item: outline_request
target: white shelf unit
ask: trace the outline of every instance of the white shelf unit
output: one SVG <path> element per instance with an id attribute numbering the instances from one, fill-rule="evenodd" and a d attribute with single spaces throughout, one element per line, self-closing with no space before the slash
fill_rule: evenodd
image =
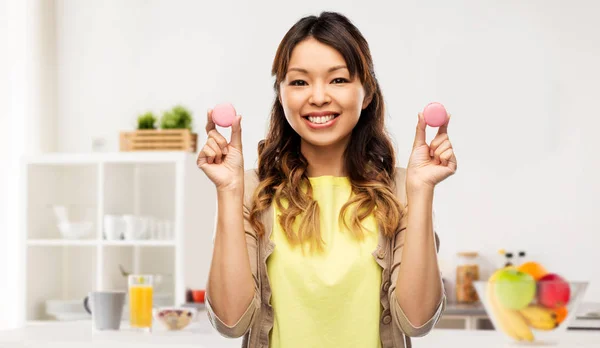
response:
<path id="1" fill-rule="evenodd" d="M 121 273 L 119 266 L 130 272 L 163 275 L 163 282 L 156 285 L 155 294 L 161 297 L 157 305 L 179 305 L 185 303 L 187 289 L 204 289 L 211 260 L 216 195 L 214 186 L 197 167 L 195 154 L 180 152 L 121 152 L 115 153 L 61 154 L 57 153 L 25 158 L 23 164 L 24 181 L 23 232 L 25 239 L 24 309 L 27 321 L 46 320 L 52 319 L 45 314 L 45 301 L 50 300 L 81 301 L 91 290 L 127 290 L 127 280 Z M 172 222 L 173 239 L 105 240 L 103 222 L 105 214 L 116 215 L 132 214 Z M 92 211 L 94 231 L 82 239 L 65 239 L 61 236 L 53 210 L 54 205 L 85 207 Z"/>

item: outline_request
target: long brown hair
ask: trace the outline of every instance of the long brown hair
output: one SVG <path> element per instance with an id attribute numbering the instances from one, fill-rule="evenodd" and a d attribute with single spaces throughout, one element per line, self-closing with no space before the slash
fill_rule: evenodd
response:
<path id="1" fill-rule="evenodd" d="M 362 221 L 373 213 L 385 236 L 390 237 L 397 232 L 404 210 L 394 195 L 395 163 L 394 148 L 384 126 L 384 107 L 383 96 L 374 72 L 373 64 L 368 43 L 357 28 L 344 15 L 324 11 L 319 17 L 313 16 L 304 17 L 289 30 L 278 47 L 272 68 L 274 79 L 275 100 L 272 108 L 268 135 L 258 144 L 258 174 L 260 182 L 254 194 L 249 221 L 260 237 L 265 233 L 264 226 L 260 221 L 260 215 L 275 203 L 280 211 L 279 221 L 291 244 L 300 244 L 309 241 L 311 250 L 322 250 L 323 242 L 320 232 L 319 206 L 312 196 L 312 188 L 306 172 L 309 163 L 300 151 L 300 137 L 287 122 L 279 97 L 280 93 L 279 85 L 285 78 L 292 51 L 297 44 L 308 38 L 313 38 L 337 50 L 344 57 L 351 77 L 358 77 L 365 89 L 365 97 L 372 97 L 370 104 L 362 111 L 358 123 L 352 131 L 350 140 L 344 154 L 345 169 L 348 174 L 353 194 L 341 210 L 339 219 L 357 239 L 362 239 L 364 235 Z M 297 217 L 303 212 L 298 229 L 294 231 L 292 226 Z M 288 201 L 287 205 L 282 204 L 282 199 Z M 349 220 L 344 216 L 350 211 Z"/>

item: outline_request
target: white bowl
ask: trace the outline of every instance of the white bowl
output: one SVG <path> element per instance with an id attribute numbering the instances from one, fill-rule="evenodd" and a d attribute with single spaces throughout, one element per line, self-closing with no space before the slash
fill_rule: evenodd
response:
<path id="1" fill-rule="evenodd" d="M 91 235 L 94 228 L 94 222 L 76 222 L 74 223 L 59 223 L 58 228 L 62 237 L 68 239 L 81 239 L 87 237 Z"/>
<path id="2" fill-rule="evenodd" d="M 547 308 L 536 300 L 537 294 L 531 302 L 520 309 L 506 307 L 497 295 L 499 289 L 511 290 L 512 295 L 524 292 L 511 289 L 524 289 L 530 286 L 531 282 L 521 281 L 496 281 L 478 281 L 474 282 L 477 293 L 495 328 L 504 334 L 505 338 L 511 342 L 520 342 L 524 344 L 543 345 L 554 345 L 559 342 L 570 323 L 576 316 L 579 306 L 588 286 L 588 282 L 568 282 L 570 294 L 569 299 L 563 309 L 563 317 L 559 317 L 555 309 Z M 555 288 L 554 282 L 547 282 L 549 290 Z"/>
<path id="3" fill-rule="evenodd" d="M 56 219 L 57 227 L 62 237 L 68 239 L 79 239 L 90 236 L 94 230 L 95 212 L 94 207 L 87 205 L 53 205 L 52 208 Z"/>
<path id="4" fill-rule="evenodd" d="M 168 330 L 176 331 L 177 330 L 181 330 L 188 326 L 197 316 L 198 312 L 195 308 L 185 307 L 161 307 L 153 310 L 155 320 L 159 322 Z"/>

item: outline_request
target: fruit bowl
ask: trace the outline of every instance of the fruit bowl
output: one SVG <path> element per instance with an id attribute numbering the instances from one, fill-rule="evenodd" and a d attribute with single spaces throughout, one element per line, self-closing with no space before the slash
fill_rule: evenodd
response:
<path id="1" fill-rule="evenodd" d="M 188 326 L 192 322 L 196 316 L 197 312 L 195 308 L 179 307 L 162 307 L 155 310 L 155 319 L 161 323 L 169 330 L 181 330 Z"/>
<path id="2" fill-rule="evenodd" d="M 560 339 L 561 334 L 565 332 L 569 324 L 575 315 L 587 288 L 588 282 L 580 282 L 568 281 L 556 274 L 550 273 L 533 276 L 514 267 L 509 267 L 498 270 L 486 281 L 474 281 L 475 288 L 480 299 L 495 328 L 504 334 L 506 338 L 513 342 L 515 341 L 527 343 L 531 342 L 547 344 L 556 344 Z"/>

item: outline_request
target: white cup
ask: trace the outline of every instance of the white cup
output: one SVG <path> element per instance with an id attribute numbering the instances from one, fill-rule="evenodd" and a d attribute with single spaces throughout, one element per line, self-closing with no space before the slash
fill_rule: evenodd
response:
<path id="1" fill-rule="evenodd" d="M 142 216 L 143 217 L 138 217 L 137 222 L 138 223 L 137 230 L 137 238 L 140 239 L 149 239 L 150 235 L 150 219 L 151 218 Z"/>
<path id="2" fill-rule="evenodd" d="M 165 236 L 165 221 L 163 220 L 158 220 L 157 224 L 156 237 L 158 240 L 162 240 L 166 239 Z"/>
<path id="3" fill-rule="evenodd" d="M 170 220 L 167 220 L 166 223 L 165 239 L 170 240 L 174 240 L 174 222 Z"/>
<path id="4" fill-rule="evenodd" d="M 115 215 L 104 215 L 104 232 L 106 240 L 121 240 L 125 229 L 125 222 L 121 216 Z"/>
<path id="5" fill-rule="evenodd" d="M 150 219 L 145 217 L 140 217 L 132 215 L 124 215 L 123 219 L 125 222 L 125 228 L 124 235 L 126 240 L 139 240 L 148 238 L 148 231 L 149 223 Z"/>
<path id="6" fill-rule="evenodd" d="M 147 218 L 148 222 L 148 226 L 147 235 L 149 239 L 153 239 L 154 240 L 158 239 L 157 232 L 157 222 L 156 218 L 152 217 L 149 217 Z"/>
<path id="7" fill-rule="evenodd" d="M 136 240 L 137 238 L 137 225 L 136 220 L 137 220 L 136 216 L 132 215 L 125 215 L 124 214 L 123 219 L 125 223 L 124 238 L 127 240 Z"/>

